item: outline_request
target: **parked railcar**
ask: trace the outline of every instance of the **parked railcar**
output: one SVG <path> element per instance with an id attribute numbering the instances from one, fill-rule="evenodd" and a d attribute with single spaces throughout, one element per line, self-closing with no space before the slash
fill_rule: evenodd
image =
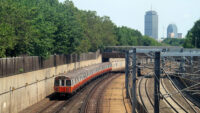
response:
<path id="1" fill-rule="evenodd" d="M 81 87 L 85 84 L 87 83 L 94 78 L 95 78 L 105 73 L 107 73 L 112 70 L 112 64 L 110 63 L 100 63 L 102 64 L 98 64 L 94 65 L 79 69 L 75 71 L 64 74 L 64 73 L 59 76 L 55 78 L 54 85 L 54 90 L 56 93 L 71 94 L 75 92 Z"/>

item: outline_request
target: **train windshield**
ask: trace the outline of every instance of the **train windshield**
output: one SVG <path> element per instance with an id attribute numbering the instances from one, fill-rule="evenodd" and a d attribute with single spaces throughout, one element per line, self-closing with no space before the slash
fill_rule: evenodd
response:
<path id="1" fill-rule="evenodd" d="M 54 81 L 55 86 L 59 86 L 59 79 L 55 79 L 55 83 Z"/>
<path id="2" fill-rule="evenodd" d="M 66 86 L 71 86 L 71 80 L 66 80 Z"/>

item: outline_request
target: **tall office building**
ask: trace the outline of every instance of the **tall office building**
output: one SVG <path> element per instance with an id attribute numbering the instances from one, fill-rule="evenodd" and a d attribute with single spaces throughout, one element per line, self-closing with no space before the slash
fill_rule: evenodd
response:
<path id="1" fill-rule="evenodd" d="M 158 40 L 158 16 L 156 11 L 147 11 L 145 15 L 145 35 L 153 38 L 157 40 Z"/>
<path id="2" fill-rule="evenodd" d="M 178 30 L 176 25 L 174 24 L 169 24 L 167 30 L 167 38 L 178 38 Z"/>

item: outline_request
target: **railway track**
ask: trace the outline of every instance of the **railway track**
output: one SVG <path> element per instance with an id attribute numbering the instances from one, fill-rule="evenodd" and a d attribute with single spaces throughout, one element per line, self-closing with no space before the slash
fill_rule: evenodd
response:
<path id="1" fill-rule="evenodd" d="M 150 97 L 149 93 L 148 95 L 147 86 L 147 81 L 150 79 L 146 79 L 145 82 L 145 92 L 147 96 L 147 97 L 149 100 L 152 107 L 154 107 L 154 105 L 151 98 Z"/>
<path id="2" fill-rule="evenodd" d="M 170 95 L 166 98 L 171 98 L 172 101 L 179 107 L 179 111 L 176 112 L 180 112 L 180 110 L 183 112 L 187 113 L 194 112 L 192 113 L 197 113 L 197 112 L 193 106 L 185 99 L 187 98 L 184 98 L 182 94 L 178 94 L 179 95 L 177 96 L 176 96 L 177 94 L 172 94 L 174 93 L 176 91 L 172 89 L 175 89 L 172 87 L 172 83 L 171 85 L 170 82 L 168 79 L 164 81 L 162 78 L 161 83 L 161 84 L 167 95 L 168 94 Z M 166 85 L 169 87 L 168 89 L 166 86 Z M 169 93 L 173 93 L 171 94 Z"/>
<path id="3" fill-rule="evenodd" d="M 160 103 L 160 112 L 167 113 L 167 112 L 169 113 L 173 112 L 180 113 L 196 113 L 199 111 L 195 109 L 194 105 L 189 102 L 188 101 L 182 94 L 183 93 L 178 93 L 178 95 L 172 95 L 169 93 L 180 92 L 174 85 L 174 83 L 168 84 L 170 83 L 165 84 L 163 81 L 164 78 L 161 78 L 160 83 L 160 93 L 163 98 L 161 98 Z M 154 93 L 152 88 L 149 88 L 149 85 L 153 85 L 154 84 L 149 84 L 148 81 L 152 83 L 153 83 L 152 79 L 151 81 L 147 78 L 143 77 L 139 77 L 141 78 L 138 81 L 138 88 L 140 88 L 136 91 L 138 91 L 138 97 L 140 101 L 140 102 L 144 109 L 148 112 L 152 112 L 152 109 L 150 108 L 155 106 L 154 105 L 153 97 L 154 99 L 153 93 L 154 95 Z M 145 72 L 142 72 L 146 75 L 150 74 L 149 73 L 147 69 Z M 169 94 L 166 98 L 164 97 L 168 94 Z M 173 90 L 173 91 L 170 90 L 174 89 Z M 167 80 L 170 81 L 172 80 Z M 165 96 L 162 95 L 164 94 Z M 145 90 L 145 94 L 144 92 Z M 150 106 L 151 104 L 151 107 Z"/>
<path id="4" fill-rule="evenodd" d="M 153 102 L 152 95 L 150 97 L 150 92 L 148 91 L 152 89 L 148 89 L 148 85 L 149 85 L 148 83 L 149 79 L 147 78 L 141 77 L 138 82 L 139 85 L 138 86 L 139 90 L 138 88 L 138 93 L 139 97 L 138 98 L 140 99 L 140 103 L 143 105 L 144 109 L 146 109 L 145 111 L 149 112 L 147 113 L 154 111 L 152 110 L 154 106 Z M 161 112 L 165 112 L 166 112 L 168 108 L 168 112 L 185 113 L 189 113 L 191 112 L 186 109 L 188 108 L 186 108 L 180 104 L 180 103 L 176 101 L 177 100 L 173 98 L 175 97 L 169 96 L 169 97 L 161 99 L 161 105 L 160 103 L 161 108 Z M 171 93 L 166 89 L 166 87 L 163 82 L 162 78 L 161 80 L 161 86 L 165 92 L 165 94 Z M 164 109 L 163 110 L 165 111 L 162 111 L 162 108 L 166 108 Z M 172 102 L 173 100 L 173 104 L 171 104 Z M 195 112 L 194 110 L 193 112 Z M 142 90 L 144 91 L 141 91 Z M 174 105 L 175 104 L 177 105 Z"/>
<path id="5" fill-rule="evenodd" d="M 141 91 L 142 87 L 141 89 L 142 80 L 145 78 L 141 77 L 141 79 L 139 81 L 139 90 L 138 88 L 139 92 L 138 90 L 139 96 L 139 98 L 141 102 L 144 107 L 145 111 L 148 111 L 146 105 L 145 106 L 144 101 L 142 97 L 143 97 L 141 93 Z M 145 88 L 145 90 L 146 90 L 146 89 Z"/>
<path id="6" fill-rule="evenodd" d="M 180 104 L 175 101 L 173 97 L 169 96 L 172 100 L 177 106 L 176 109 L 168 100 L 170 99 L 166 99 L 166 97 L 163 98 L 166 103 L 171 107 L 174 112 L 179 113 L 179 111 L 183 112 L 186 111 Z M 160 83 L 162 87 L 166 93 L 169 93 L 166 89 L 162 81 L 164 80 L 162 79 L 161 78 Z M 161 94 L 162 96 L 162 93 Z M 178 110 L 177 111 L 177 109 L 178 109 Z"/>
<path id="7" fill-rule="evenodd" d="M 103 81 L 102 81 L 95 85 L 89 93 L 85 100 L 84 104 L 82 105 L 80 113 L 97 113 L 101 110 L 99 109 L 100 107 L 100 100 L 102 96 L 103 93 L 101 93 L 105 90 L 105 86 L 106 88 L 111 82 L 113 80 L 119 76 L 121 74 L 116 74 L 118 75 L 110 75 L 112 76 L 107 79 Z"/>
<path id="8" fill-rule="evenodd" d="M 172 87 L 168 88 L 172 93 L 174 92 L 178 92 L 179 96 L 180 97 L 175 99 L 178 99 L 179 101 L 180 102 L 176 102 L 176 101 L 174 98 L 176 104 L 177 103 L 181 103 L 182 105 L 181 106 L 186 110 L 184 110 L 186 113 L 191 112 L 196 113 L 200 112 L 200 109 L 199 108 L 194 106 L 193 103 L 189 102 L 189 101 L 185 96 L 184 94 L 183 96 L 183 94 L 179 89 L 177 85 L 176 85 L 172 79 L 165 71 L 164 69 L 164 72 L 167 76 L 168 80 L 167 85 Z M 162 85 L 162 80 L 161 83 Z M 174 89 L 173 91 L 171 90 Z M 184 104 L 184 108 L 183 106 Z"/>

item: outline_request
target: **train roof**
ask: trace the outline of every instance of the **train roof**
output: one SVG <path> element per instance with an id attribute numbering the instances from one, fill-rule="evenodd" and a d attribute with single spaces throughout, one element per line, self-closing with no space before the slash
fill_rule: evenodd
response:
<path id="1" fill-rule="evenodd" d="M 59 77 L 64 76 L 70 79 L 76 78 L 77 76 L 81 76 L 79 75 L 90 71 L 97 68 L 98 67 L 111 64 L 110 62 L 105 62 L 107 63 L 102 63 L 96 64 L 82 68 L 80 68 L 76 70 L 71 71 L 66 73 L 59 74 L 58 78 Z"/>

